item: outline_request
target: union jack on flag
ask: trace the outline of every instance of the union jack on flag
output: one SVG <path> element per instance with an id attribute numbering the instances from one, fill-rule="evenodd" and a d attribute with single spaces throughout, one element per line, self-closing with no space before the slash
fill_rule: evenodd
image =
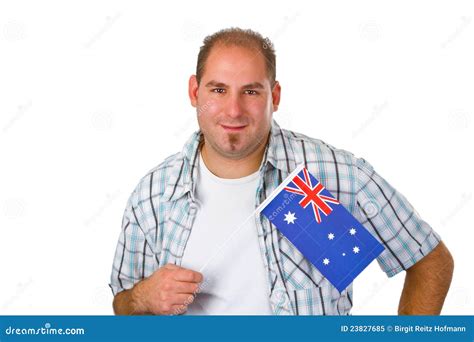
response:
<path id="1" fill-rule="evenodd" d="M 314 187 L 312 186 L 308 171 L 305 167 L 303 170 L 304 180 L 298 175 L 295 176 L 292 181 L 297 188 L 296 189 L 288 186 L 284 187 L 284 190 L 293 193 L 303 196 L 299 203 L 304 209 L 311 203 L 313 210 L 317 223 L 321 223 L 321 219 L 320 210 L 326 217 L 332 212 L 332 208 L 328 204 L 328 202 L 338 205 L 339 201 L 332 197 L 327 196 L 320 194 L 324 190 L 324 186 L 318 181 Z"/>
<path id="2" fill-rule="evenodd" d="M 283 181 L 257 209 L 257 213 L 262 213 L 301 253 L 310 262 L 341 292 L 385 249 L 380 243 L 333 195 L 301 164 Z"/>

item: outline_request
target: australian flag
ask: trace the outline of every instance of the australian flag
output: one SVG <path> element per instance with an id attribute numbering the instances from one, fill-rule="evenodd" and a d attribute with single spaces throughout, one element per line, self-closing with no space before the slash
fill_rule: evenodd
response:
<path id="1" fill-rule="evenodd" d="M 323 185 L 308 172 L 304 165 L 299 165 L 258 208 L 297 249 L 341 292 L 385 249 L 339 202 Z"/>

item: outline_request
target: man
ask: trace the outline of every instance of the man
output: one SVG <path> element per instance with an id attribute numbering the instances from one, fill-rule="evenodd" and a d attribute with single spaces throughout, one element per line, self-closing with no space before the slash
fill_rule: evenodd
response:
<path id="1" fill-rule="evenodd" d="M 271 42 L 254 31 L 228 28 L 206 38 L 198 56 L 197 71 L 189 80 L 189 97 L 196 110 L 200 130 L 192 135 L 181 152 L 171 156 L 143 177 L 128 201 L 114 261 L 110 285 L 115 296 L 113 306 L 116 314 L 206 314 L 347 315 L 352 307 L 352 285 L 340 294 L 265 217 L 254 215 L 254 210 L 298 164 L 304 163 L 309 170 L 384 246 L 385 250 L 376 260 L 389 277 L 406 270 L 405 285 L 400 299 L 399 314 L 440 314 L 451 280 L 453 271 L 453 259 L 437 233 L 421 219 L 407 200 L 376 173 L 370 164 L 346 151 L 337 149 L 319 140 L 282 129 L 271 117 L 279 106 L 281 87 L 275 77 L 275 55 Z"/>

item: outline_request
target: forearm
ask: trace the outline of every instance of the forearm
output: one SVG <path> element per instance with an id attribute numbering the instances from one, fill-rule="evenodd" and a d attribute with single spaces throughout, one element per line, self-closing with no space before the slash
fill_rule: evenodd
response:
<path id="1" fill-rule="evenodd" d="M 122 291 L 115 296 L 113 302 L 113 308 L 116 315 L 143 315 L 148 313 L 144 307 L 140 298 L 140 292 L 141 282 L 135 285 L 132 289 Z"/>
<path id="2" fill-rule="evenodd" d="M 440 244 L 430 253 L 409 269 L 407 271 L 404 286 L 400 300 L 398 311 L 399 315 L 439 315 L 440 313 L 451 282 L 454 266 L 453 259 L 449 251 L 441 241 Z"/>

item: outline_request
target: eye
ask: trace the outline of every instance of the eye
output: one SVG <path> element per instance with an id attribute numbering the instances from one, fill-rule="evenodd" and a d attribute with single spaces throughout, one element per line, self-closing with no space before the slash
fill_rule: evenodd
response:
<path id="1" fill-rule="evenodd" d="M 215 88 L 211 90 L 213 91 L 211 92 L 222 94 L 225 92 L 225 89 L 221 88 Z"/>
<path id="2" fill-rule="evenodd" d="M 245 90 L 245 93 L 249 95 L 258 95 L 258 92 L 254 90 Z"/>

